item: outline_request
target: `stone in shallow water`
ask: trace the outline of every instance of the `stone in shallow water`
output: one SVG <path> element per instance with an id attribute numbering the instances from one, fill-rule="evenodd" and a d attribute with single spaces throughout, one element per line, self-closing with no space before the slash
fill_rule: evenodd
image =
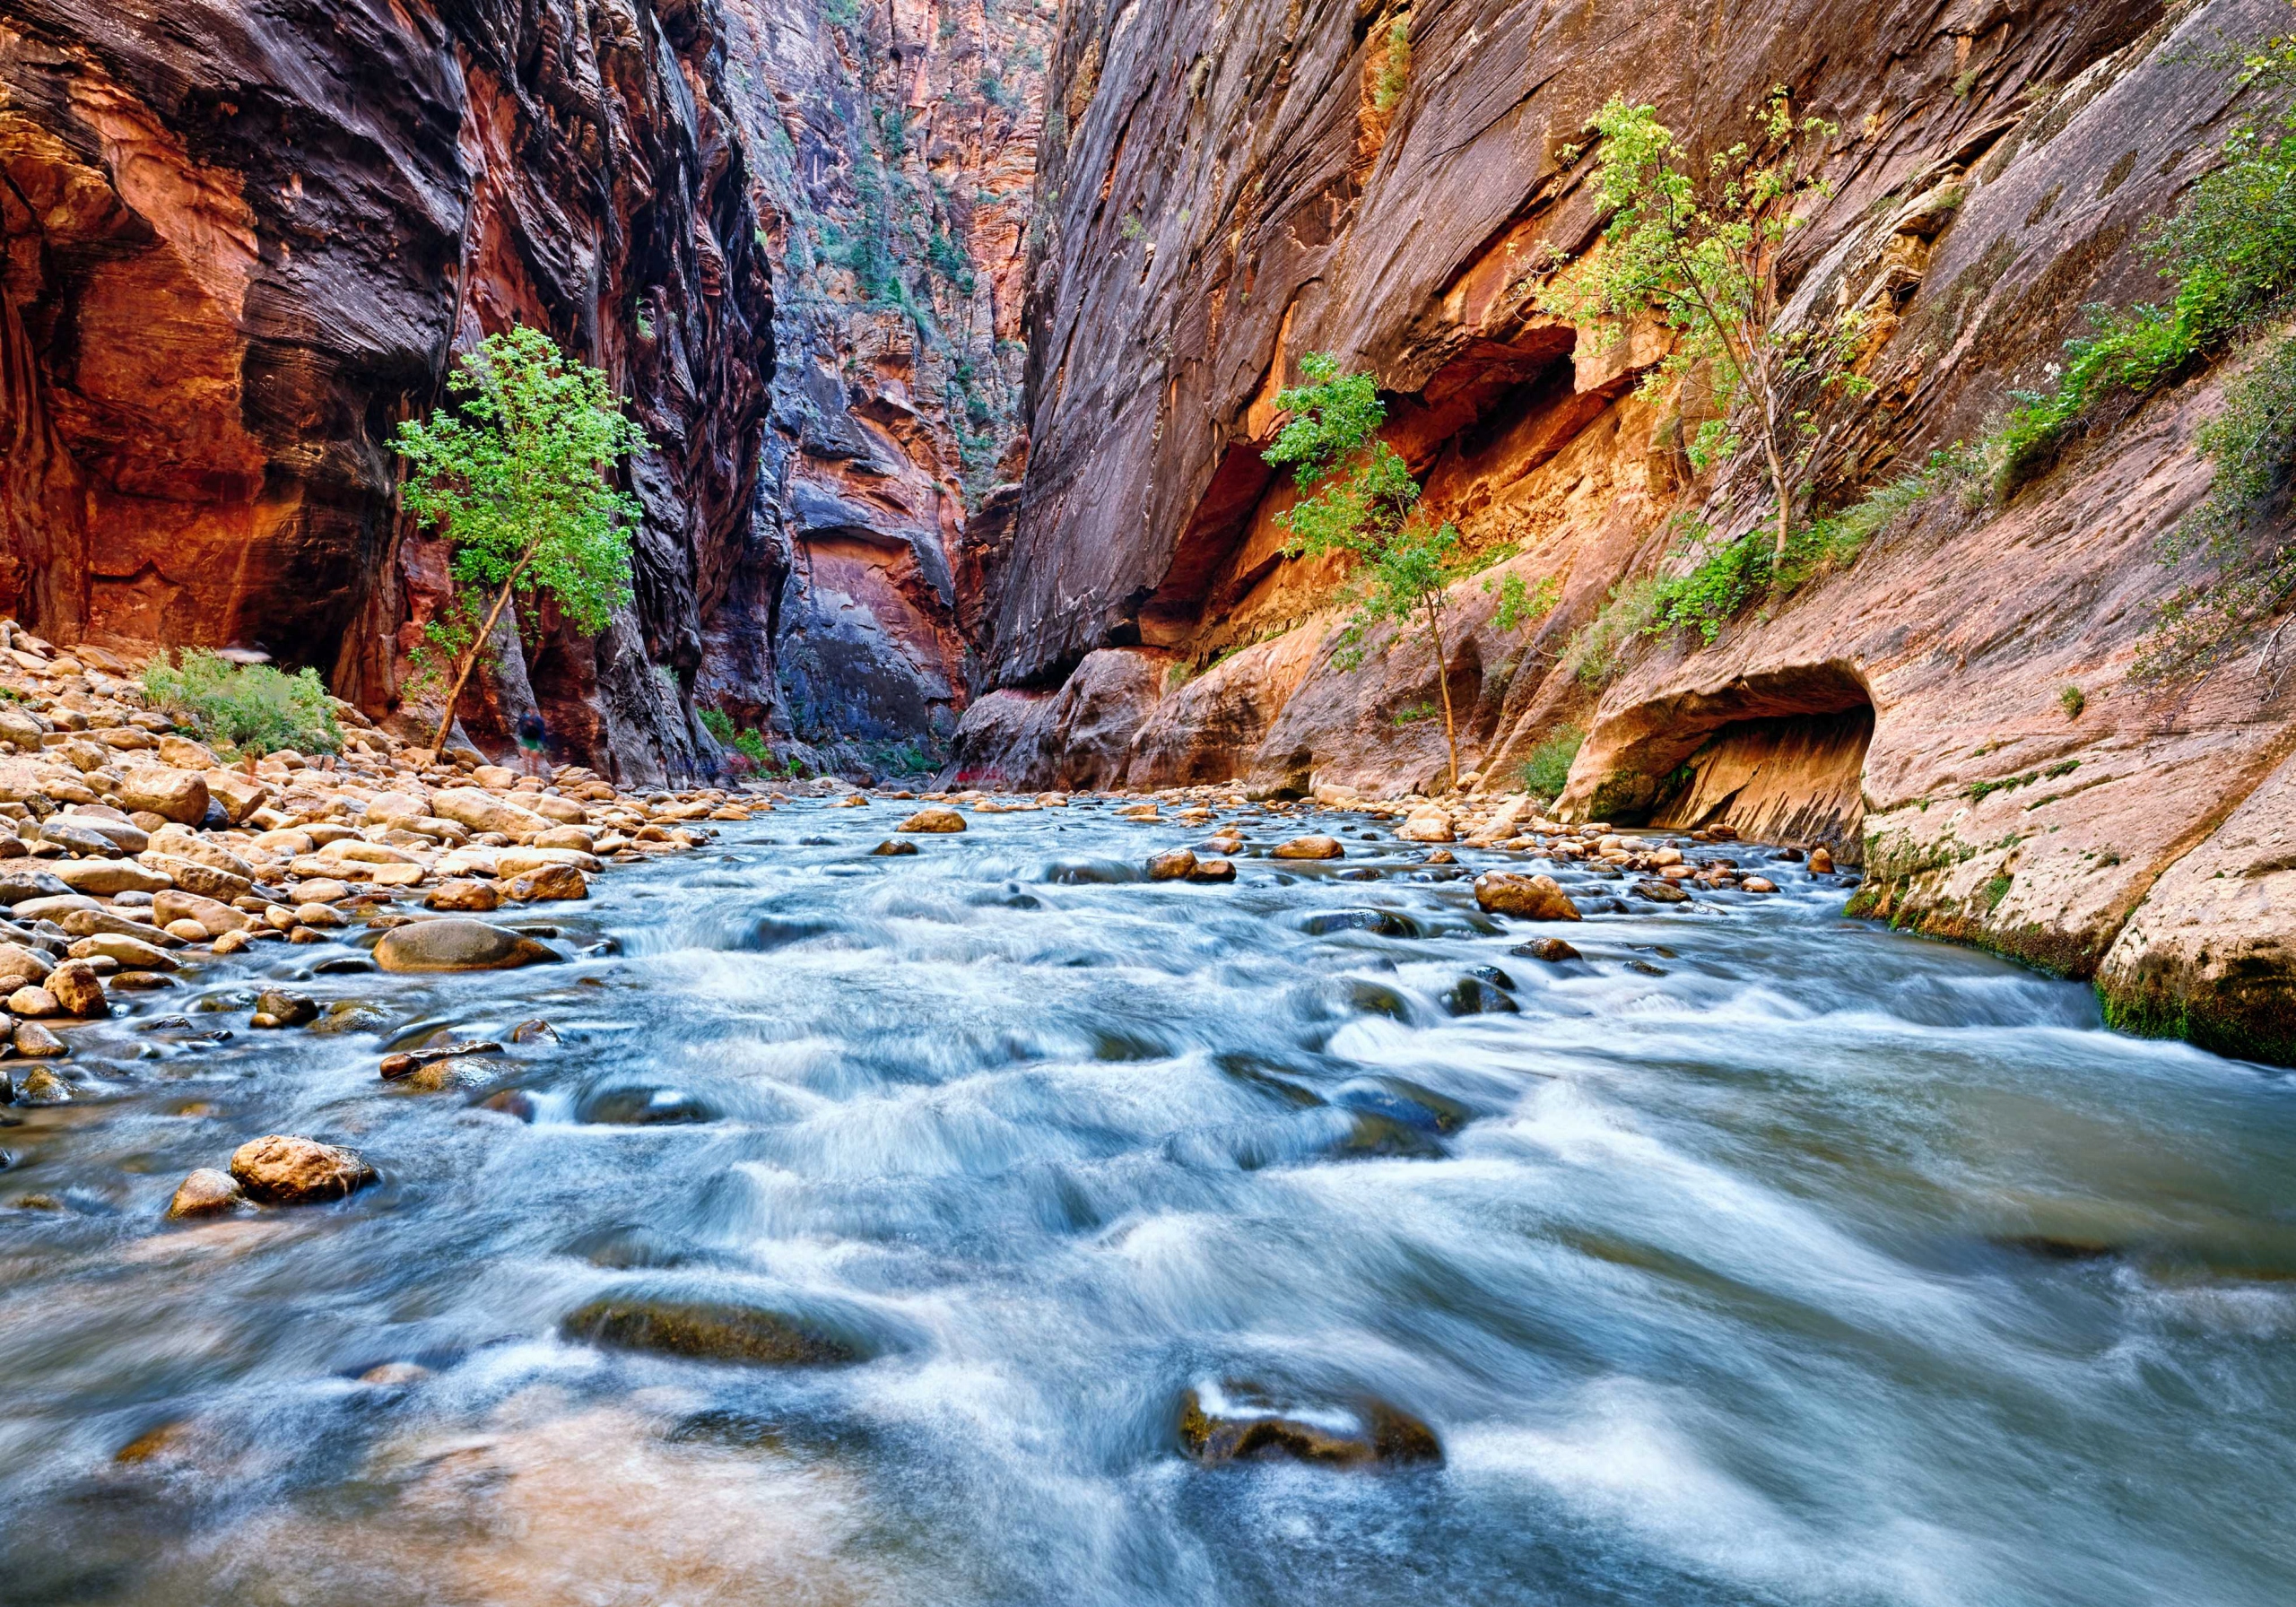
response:
<path id="1" fill-rule="evenodd" d="M 961 832 L 967 830 L 967 824 L 962 815 L 952 810 L 936 806 L 920 810 L 902 821 L 895 830 L 903 832 L 941 833 Z"/>
<path id="2" fill-rule="evenodd" d="M 301 1025 L 316 1020 L 319 1012 L 316 1002 L 308 996 L 278 989 L 266 989 L 258 995 L 256 1010 L 250 1020 L 250 1026 L 260 1029 L 277 1029 Z"/>
<path id="3" fill-rule="evenodd" d="M 1541 874 L 1526 876 L 1512 873 L 1493 871 L 1478 877 L 1474 886 L 1477 904 L 1483 911 L 1531 920 L 1581 920 L 1581 911 L 1552 878 Z"/>
<path id="4" fill-rule="evenodd" d="M 491 924 L 463 918 L 448 917 L 412 923 L 392 928 L 374 950 L 374 957 L 384 970 L 394 972 L 436 972 L 509 969 L 558 958 L 555 952 L 542 943 Z"/>
<path id="5" fill-rule="evenodd" d="M 1301 924 L 1301 929 L 1306 934 L 1320 936 L 1347 931 L 1361 931 L 1395 938 L 1418 938 L 1426 934 L 1419 923 L 1401 912 L 1373 908 L 1322 912 L 1308 916 Z"/>
<path id="6" fill-rule="evenodd" d="M 606 1089 L 586 1097 L 578 1107 L 578 1119 L 588 1124 L 628 1125 L 657 1125 L 701 1124 L 718 1120 L 718 1112 L 702 1099 L 677 1089 L 622 1086 Z"/>
<path id="7" fill-rule="evenodd" d="M 1463 977 L 1443 995 L 1442 1002 L 1447 1012 L 1453 1016 L 1494 1013 L 1519 1013 L 1519 1005 L 1506 991 L 1476 977 Z"/>
<path id="8" fill-rule="evenodd" d="M 1222 883 L 1235 882 L 1237 870 L 1231 861 L 1224 858 L 1198 860 L 1187 875 L 1188 882 L 1203 883 Z"/>
<path id="9" fill-rule="evenodd" d="M 1556 963 L 1582 958 L 1579 951 L 1563 940 L 1557 938 L 1543 938 L 1515 946 L 1509 951 L 1511 954 Z"/>
<path id="10" fill-rule="evenodd" d="M 1362 1397 L 1334 1404 L 1300 1403 L 1285 1412 L 1268 1393 L 1243 1384 L 1193 1387 L 1183 1394 L 1177 1429 L 1182 1448 L 1197 1462 L 1217 1465 L 1246 1461 L 1294 1461 L 1341 1466 L 1433 1464 L 1443 1460 L 1439 1441 L 1426 1423 L 1377 1398 Z"/>
<path id="11" fill-rule="evenodd" d="M 888 839 L 876 847 L 871 853 L 876 856 L 914 856 L 920 851 L 914 843 L 895 839 Z"/>
<path id="12" fill-rule="evenodd" d="M 1146 863 L 1146 871 L 1151 882 L 1188 879 L 1197 868 L 1198 862 L 1194 853 L 1187 848 L 1178 848 L 1153 856 Z"/>
<path id="13" fill-rule="evenodd" d="M 377 1179 L 375 1172 L 356 1151 L 297 1136 L 273 1134 L 244 1143 L 232 1154 L 229 1169 L 249 1197 L 264 1203 L 287 1205 L 316 1203 L 344 1197 Z"/>
<path id="14" fill-rule="evenodd" d="M 1689 901 L 1689 894 L 1670 882 L 1651 880 L 1641 880 L 1634 882 L 1631 890 L 1635 895 L 1648 901 L 1664 904 L 1678 904 Z"/>
<path id="15" fill-rule="evenodd" d="M 166 1213 L 170 1219 L 179 1220 L 230 1212 L 247 1202 L 239 1184 L 228 1173 L 218 1168 L 202 1168 L 191 1172 L 175 1192 Z"/>
<path id="16" fill-rule="evenodd" d="M 1281 859 L 1318 860 L 1341 858 L 1344 853 L 1344 846 L 1335 838 L 1322 835 L 1311 835 L 1289 839 L 1276 846 L 1272 851 L 1274 856 Z"/>
<path id="17" fill-rule="evenodd" d="M 598 1299 L 566 1316 L 561 1327 L 566 1337 L 621 1349 L 647 1351 L 711 1360 L 782 1366 L 847 1364 L 865 1359 L 865 1351 L 844 1337 L 825 1333 L 796 1318 L 762 1307 L 703 1300 L 654 1299 L 638 1295 Z"/>

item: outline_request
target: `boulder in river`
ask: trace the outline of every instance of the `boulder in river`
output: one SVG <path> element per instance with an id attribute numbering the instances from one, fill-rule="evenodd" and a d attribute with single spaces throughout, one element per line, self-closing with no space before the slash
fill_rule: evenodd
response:
<path id="1" fill-rule="evenodd" d="M 709 1360 L 780 1366 L 848 1364 L 865 1359 L 865 1351 L 845 1337 L 829 1333 L 794 1317 L 757 1306 L 704 1300 L 679 1300 L 630 1295 L 605 1297 L 585 1305 L 566 1317 L 561 1326 L 566 1337 L 615 1348 L 655 1351 Z"/>
<path id="2" fill-rule="evenodd" d="M 1577 906 L 1552 878 L 1543 874 L 1527 875 L 1493 870 L 1478 877 L 1474 886 L 1477 905 L 1485 911 L 1531 920 L 1579 920 L 1583 918 Z"/>
<path id="3" fill-rule="evenodd" d="M 272 1134 L 248 1142 L 233 1152 L 229 1171 L 249 1197 L 264 1204 L 287 1205 L 317 1203 L 344 1197 L 377 1179 L 375 1171 L 353 1151 L 297 1136 Z"/>
<path id="4" fill-rule="evenodd" d="M 1556 963 L 1582 958 L 1579 951 L 1561 939 L 1550 937 L 1535 940 L 1514 947 L 1509 951 L 1515 955 Z"/>
<path id="5" fill-rule="evenodd" d="M 1810 849 L 1808 856 L 1808 869 L 1814 874 L 1831 873 L 1835 868 L 1833 858 L 1829 849 L 1822 846 Z"/>
<path id="6" fill-rule="evenodd" d="M 1287 1415 L 1265 1393 L 1247 1386 L 1231 1385 L 1187 1390 L 1182 1399 L 1178 1427 L 1180 1443 L 1188 1455 L 1203 1464 L 1223 1464 L 1251 1460 L 1285 1460 L 1346 1466 L 1440 1463 L 1443 1456 L 1439 1440 L 1426 1423 L 1383 1402 L 1367 1396 L 1335 1405 L 1316 1405 Z"/>
<path id="7" fill-rule="evenodd" d="M 1236 878 L 1236 867 L 1231 860 L 1224 858 L 1197 860 L 1187 877 L 1191 882 L 1217 883 L 1233 882 Z"/>
<path id="8" fill-rule="evenodd" d="M 1335 838 L 1324 835 L 1309 835 L 1289 839 L 1276 846 L 1272 851 L 1274 857 L 1284 859 L 1307 860 L 1323 860 L 1344 857 L 1344 846 Z"/>
<path id="9" fill-rule="evenodd" d="M 968 827 L 963 816 L 956 811 L 943 807 L 934 806 L 918 811 L 901 822 L 895 830 L 906 833 L 950 833 L 965 831 Z"/>
<path id="10" fill-rule="evenodd" d="M 1519 1006 L 1506 990 L 1481 977 L 1470 976 L 1462 977 L 1441 996 L 1446 1012 L 1454 1016 L 1492 1013 L 1519 1013 Z"/>
<path id="11" fill-rule="evenodd" d="M 266 989 L 258 995 L 255 1012 L 250 1020 L 250 1026 L 258 1029 L 278 1029 L 303 1025 L 316 1020 L 319 1014 L 317 1003 L 309 996 L 279 989 Z"/>
<path id="12" fill-rule="evenodd" d="M 1683 903 L 1689 901 L 1689 894 L 1670 881 L 1645 879 L 1633 882 L 1631 890 L 1636 895 L 1648 901 L 1665 904 Z"/>
<path id="13" fill-rule="evenodd" d="M 1739 884 L 1743 891 L 1759 894 L 1766 894 L 1777 891 L 1777 885 L 1769 879 L 1756 875 L 1744 877 Z"/>
<path id="14" fill-rule="evenodd" d="M 70 1102 L 74 1096 L 70 1086 L 59 1073 L 46 1065 L 37 1065 L 28 1069 L 18 1081 L 15 1095 L 16 1102 L 33 1107 L 59 1105 Z M 43 1029 L 27 1026 L 17 1028 L 18 1053 L 28 1053 L 23 1047 L 24 1034 L 29 1031 L 39 1031 L 48 1042 L 57 1044 L 53 1053 L 62 1053 L 62 1045 Z"/>
<path id="15" fill-rule="evenodd" d="M 165 1215 L 173 1220 L 228 1212 L 247 1203 L 245 1194 L 237 1180 L 228 1172 L 213 1168 L 201 1168 L 191 1172 L 176 1190 Z"/>
<path id="16" fill-rule="evenodd" d="M 559 959 L 556 952 L 544 944 L 509 930 L 476 920 L 448 917 L 411 923 L 390 929 L 375 949 L 374 957 L 384 970 L 401 973 L 464 971 L 509 969 Z"/>
<path id="17" fill-rule="evenodd" d="M 916 856 L 919 851 L 917 846 L 913 843 L 895 838 L 881 842 L 871 853 L 876 856 Z"/>
<path id="18" fill-rule="evenodd" d="M 1191 877 L 1199 864 L 1195 854 L 1187 848 L 1178 848 L 1153 856 L 1147 861 L 1146 869 L 1150 881 L 1184 880 Z"/>

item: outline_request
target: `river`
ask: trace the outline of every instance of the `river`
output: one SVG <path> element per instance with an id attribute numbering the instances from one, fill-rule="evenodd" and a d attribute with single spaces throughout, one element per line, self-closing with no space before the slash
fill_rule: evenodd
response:
<path id="1" fill-rule="evenodd" d="M 991 815 L 907 858 L 869 856 L 903 807 L 788 804 L 690 857 L 613 873 L 556 925 L 567 964 L 439 979 L 309 972 L 355 950 L 269 945 L 77 1037 L 102 1098 L 7 1115 L 0 1208 L 0 1602 L 33 1604 L 1083 1603 L 2273 1603 L 2296 1600 L 2296 1090 L 2287 1074 L 2102 1031 L 2088 989 L 1842 916 L 1844 885 L 1777 863 L 1781 891 L 1596 915 L 1564 932 L 1585 959 L 1552 965 L 1365 817 L 1323 814 L 1350 857 L 1312 865 L 1251 856 L 1300 824 L 1232 811 L 1251 842 L 1233 887 L 1144 882 L 1136 866 L 1189 834 L 1085 804 Z M 1440 1462 L 1364 1467 L 1190 1459 L 1174 1429 L 1189 1389 L 1210 1404 L 1261 1395 L 1314 1421 L 1374 1396 L 1432 1429 Z M 586 1303 L 622 1297 L 756 1305 L 848 1337 L 865 1360 L 779 1368 L 603 1347 L 561 1325 Z M 354 1143 L 383 1177 L 348 1202 L 183 1226 L 161 1219 L 177 1181 L 268 1131 Z M 532 1017 L 557 1033 L 500 1057 L 532 1120 L 379 1081 L 380 1055 L 439 1028 L 496 1038 Z M 268 973 L 327 1001 L 371 999 L 387 1020 L 371 1032 L 251 1031 L 246 980 Z"/>

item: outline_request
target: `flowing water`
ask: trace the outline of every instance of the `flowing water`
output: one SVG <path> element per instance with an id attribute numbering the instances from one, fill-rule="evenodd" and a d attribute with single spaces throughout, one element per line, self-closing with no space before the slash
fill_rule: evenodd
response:
<path id="1" fill-rule="evenodd" d="M 31 1603 L 2275 1603 L 2296 1595 L 2296 1090 L 2286 1074 L 2102 1032 L 2088 990 L 1841 917 L 1845 890 L 1779 864 L 1780 895 L 1597 915 L 1567 932 L 1586 959 L 1551 966 L 1359 816 L 1340 864 L 1246 860 L 1235 887 L 1144 883 L 1133 866 L 1184 835 L 1088 807 L 987 816 L 910 858 L 869 858 L 889 811 L 790 804 L 690 858 L 615 873 L 562 926 L 568 964 L 474 977 L 315 977 L 321 999 L 373 998 L 389 1022 L 373 1033 L 251 1032 L 227 966 L 80 1037 L 100 1099 L 15 1115 L 0 1182 L 0 1602 Z M 1433 1428 L 1440 1464 L 1373 1467 L 1191 1461 L 1174 1427 L 1189 1388 L 1213 1403 L 1256 1392 L 1318 1421 L 1371 1394 Z M 753 1306 L 846 1338 L 869 1359 L 791 1368 L 599 1347 L 561 1325 L 600 1296 Z M 356 1143 L 384 1178 L 347 1203 L 180 1227 L 160 1216 L 183 1173 L 274 1130 Z M 439 1026 L 491 1037 L 538 1015 L 560 1036 L 504 1057 L 533 1120 L 378 1081 L 380 1053 Z M 1488 965 L 1518 1009 L 1453 1015 L 1459 979 Z M 341 950 L 276 947 L 260 957 L 283 979 Z M 1239 811 L 1258 846 L 1300 828 Z"/>

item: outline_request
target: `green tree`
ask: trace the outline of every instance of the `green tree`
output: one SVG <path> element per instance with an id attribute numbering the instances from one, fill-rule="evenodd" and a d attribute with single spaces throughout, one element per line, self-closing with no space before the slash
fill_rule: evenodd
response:
<path id="1" fill-rule="evenodd" d="M 1831 192 L 1815 170 L 1836 126 L 1814 117 L 1796 118 L 1782 85 L 1751 113 L 1758 134 L 1698 163 L 1648 107 L 1613 96 L 1594 120 L 1599 136 L 1593 185 L 1598 213 L 1607 221 L 1598 249 L 1561 269 L 1540 296 L 1541 307 L 1580 326 L 1598 346 L 1616 343 L 1625 324 L 1651 310 L 1677 333 L 1675 348 L 1642 380 L 1642 395 L 1653 395 L 1700 367 L 1709 374 L 1718 416 L 1701 424 L 1686 445 L 1698 468 L 1735 455 L 1744 443 L 1732 422 L 1744 410 L 1777 502 L 1771 572 L 1781 569 L 1791 534 L 1794 496 L 1818 439 L 1810 401 L 1828 388 L 1867 389 L 1850 367 L 1866 320 L 1854 315 L 1817 328 L 1787 328 L 1782 323 L 1779 266 L 1788 239 L 1807 222 L 1797 208 Z M 1561 153 L 1568 164 L 1581 152 L 1574 146 Z"/>
<path id="2" fill-rule="evenodd" d="M 1422 491 L 1402 457 L 1376 435 L 1386 413 L 1370 373 L 1341 374 L 1335 358 L 1310 352 L 1300 360 L 1306 384 L 1283 392 L 1278 404 L 1292 415 L 1265 456 L 1273 464 L 1290 466 L 1301 498 L 1280 520 L 1292 536 L 1286 552 L 1315 557 L 1341 553 L 1353 562 L 1344 598 L 1352 607 L 1335 658 L 1348 668 L 1361 662 L 1367 634 L 1381 622 L 1423 628 L 1432 647 L 1442 702 L 1451 786 L 1458 786 L 1458 751 L 1442 628 L 1447 587 L 1455 576 L 1449 561 L 1460 541 L 1455 526 L 1432 526 L 1417 512 Z"/>
<path id="3" fill-rule="evenodd" d="M 427 421 L 402 422 L 392 444 L 411 463 L 405 504 L 419 518 L 440 530 L 450 543 L 453 596 L 429 627 L 415 662 L 419 676 L 447 679 L 445 705 L 433 748 L 443 748 L 463 688 L 510 598 L 546 595 L 582 630 L 596 635 L 631 597 L 630 532 L 642 512 L 634 498 L 615 489 L 609 477 L 622 460 L 649 445 L 641 429 L 625 416 L 604 373 L 567 358 L 544 333 L 522 326 L 490 336 L 459 360 L 448 388 L 456 400 Z"/>

